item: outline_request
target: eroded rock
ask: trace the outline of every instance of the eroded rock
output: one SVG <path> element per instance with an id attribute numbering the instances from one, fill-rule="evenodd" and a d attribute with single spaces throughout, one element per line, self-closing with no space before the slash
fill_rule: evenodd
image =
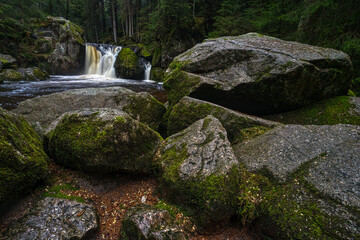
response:
<path id="1" fill-rule="evenodd" d="M 23 217 L 12 224 L 1 239 L 8 240 L 31 239 L 46 240 L 50 239 L 59 240 L 75 240 L 87 239 L 95 233 L 99 226 L 97 214 L 95 208 L 89 204 L 81 203 L 64 199 L 60 199 L 47 197 L 39 202 Z"/>

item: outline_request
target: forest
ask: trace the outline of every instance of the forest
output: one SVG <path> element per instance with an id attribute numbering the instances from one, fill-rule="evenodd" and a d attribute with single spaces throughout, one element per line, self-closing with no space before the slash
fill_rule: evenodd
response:
<path id="1" fill-rule="evenodd" d="M 72 21 L 86 30 L 87 42 L 111 43 L 121 45 L 128 45 L 135 42 L 145 44 L 151 52 L 159 54 L 169 51 L 177 45 L 181 45 L 179 50 L 184 51 L 207 38 L 212 38 L 229 35 L 238 35 L 250 32 L 255 32 L 294 41 L 342 50 L 351 56 L 355 71 L 355 77 L 353 83 L 358 89 L 360 72 L 360 2 L 356 0 L 216 0 L 209 1 L 201 0 L 59 0 L 0 0 L 1 33 L 2 43 L 16 33 L 12 24 L 17 24 L 19 20 L 21 25 L 26 28 L 26 23 L 33 18 L 44 18 L 49 15 L 54 16 L 61 16 Z M 162 67 L 166 67 L 171 61 L 166 61 Z M 169 54 L 173 57 L 181 52 Z"/>

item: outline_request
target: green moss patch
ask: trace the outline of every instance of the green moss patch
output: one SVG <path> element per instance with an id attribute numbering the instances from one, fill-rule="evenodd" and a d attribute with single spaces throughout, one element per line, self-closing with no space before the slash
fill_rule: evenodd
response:
<path id="1" fill-rule="evenodd" d="M 0 203 L 7 201 L 27 191 L 36 185 L 36 183 L 45 178 L 48 173 L 48 159 L 43 150 L 41 140 L 37 134 L 23 118 L 12 114 L 0 108 L 0 130 L 1 134 L 0 139 Z"/>
<path id="2" fill-rule="evenodd" d="M 71 192 L 74 191 L 78 190 L 79 189 L 70 184 L 62 184 L 60 185 L 56 185 L 52 186 L 45 192 L 43 194 L 44 197 L 51 197 L 64 199 L 73 200 L 84 203 L 86 201 L 82 198 L 77 196 L 72 195 Z"/>
<path id="3" fill-rule="evenodd" d="M 300 109 L 285 113 L 273 115 L 265 116 L 266 119 L 272 120 L 280 122 L 287 124 L 299 124 L 308 125 L 312 124 L 319 125 L 331 125 L 343 123 L 344 124 L 349 124 L 360 125 L 360 118 L 359 114 L 355 113 L 353 109 L 355 104 L 350 103 L 348 96 L 340 96 L 329 99 L 324 100 Z"/>

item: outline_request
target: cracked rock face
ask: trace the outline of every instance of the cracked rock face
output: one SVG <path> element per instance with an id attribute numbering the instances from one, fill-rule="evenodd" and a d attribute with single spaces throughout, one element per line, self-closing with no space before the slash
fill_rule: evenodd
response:
<path id="1" fill-rule="evenodd" d="M 254 33 L 231 37 L 223 37 L 215 39 L 209 39 L 176 57 L 170 66 L 170 70 L 181 70 L 186 74 L 188 79 L 179 79 L 175 71 L 171 72 L 165 85 L 169 90 L 169 99 L 180 92 L 186 95 L 218 104 L 247 114 L 263 115 L 290 110 L 322 99 L 338 95 L 346 94 L 352 77 L 352 64 L 348 55 L 340 51 L 312 46 L 295 42 L 284 41 L 279 39 Z M 199 76 L 196 82 L 188 82 L 195 76 Z"/>
<path id="2" fill-rule="evenodd" d="M 210 115 L 209 116 L 196 122 L 184 130 L 168 138 L 165 144 L 160 150 L 158 164 L 161 174 L 160 180 L 162 185 L 162 190 L 164 194 L 169 200 L 186 208 L 204 225 L 229 218 L 235 212 L 236 198 L 234 193 L 238 182 L 238 162 L 235 156 L 228 140 L 226 131 L 221 124 L 219 120 Z"/>
<path id="3" fill-rule="evenodd" d="M 165 240 L 169 239 L 174 240 L 183 240 L 187 239 L 184 233 L 182 232 L 180 227 L 176 226 L 174 220 L 166 210 L 157 209 L 149 205 L 141 204 L 130 209 L 127 213 L 123 221 L 121 236 L 121 239 L 139 239 L 143 240 L 148 239 L 161 240 Z"/>
<path id="4" fill-rule="evenodd" d="M 64 199 L 60 199 L 47 197 L 36 204 L 36 206 L 29 211 L 24 217 L 20 219 L 11 226 L 0 239 L 15 240 L 23 240 L 32 239 L 45 240 L 52 239 L 54 240 L 87 239 L 97 230 L 98 226 L 97 214 L 94 207 L 88 204 L 81 203 Z"/>
<path id="5" fill-rule="evenodd" d="M 305 126 L 297 125 L 286 125 L 273 129 L 261 136 L 246 142 L 237 144 L 234 148 L 234 152 L 240 162 L 244 163 L 247 168 L 251 171 L 258 171 L 266 168 L 276 178 L 281 181 L 286 181 L 288 177 L 302 165 L 324 154 L 328 154 L 336 146 L 340 144 L 353 143 L 360 141 L 360 127 L 358 126 L 340 124 L 338 125 L 309 125 Z"/>

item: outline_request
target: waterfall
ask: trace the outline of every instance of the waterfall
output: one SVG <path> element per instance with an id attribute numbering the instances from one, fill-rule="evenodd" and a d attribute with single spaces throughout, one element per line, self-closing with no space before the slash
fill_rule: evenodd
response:
<path id="1" fill-rule="evenodd" d="M 117 55 L 121 50 L 122 48 L 118 46 L 105 45 L 86 44 L 86 48 L 85 69 L 85 74 L 92 74 L 101 75 L 108 78 L 116 78 L 115 68 L 114 67 Z"/>
<path id="2" fill-rule="evenodd" d="M 150 80 L 150 75 L 152 66 L 150 62 L 146 62 L 145 65 L 145 80 Z"/>

